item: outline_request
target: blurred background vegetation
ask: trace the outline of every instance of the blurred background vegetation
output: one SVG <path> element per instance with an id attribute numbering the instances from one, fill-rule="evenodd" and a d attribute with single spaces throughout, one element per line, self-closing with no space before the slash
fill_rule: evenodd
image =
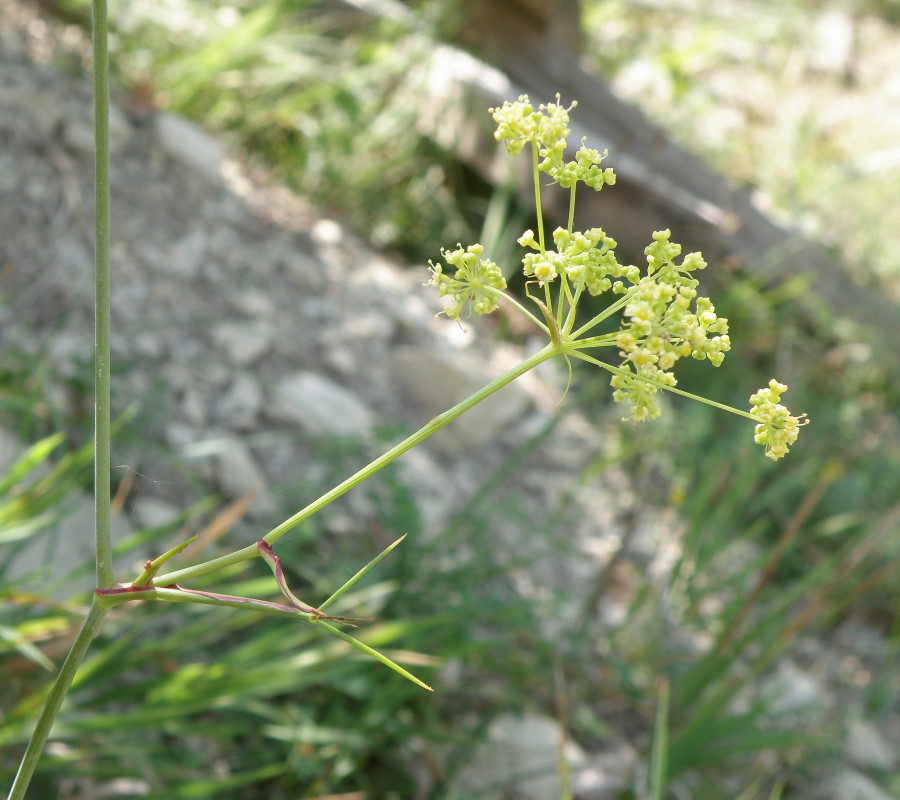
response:
<path id="1" fill-rule="evenodd" d="M 115 795 L 169 798 L 441 798 L 495 716 L 508 710 L 556 714 L 551 668 L 564 668 L 571 735 L 591 750 L 623 731 L 649 760 L 660 676 L 672 682 L 667 743 L 671 798 L 827 797 L 821 769 L 842 752 L 843 697 L 875 724 L 897 718 L 900 580 L 898 376 L 874 348 L 855 344 L 837 319 L 832 338 L 811 330 L 791 312 L 792 287 L 767 286 L 739 270 L 730 272 L 715 299 L 738 344 L 728 359 L 744 371 L 740 387 L 725 369 L 686 374 L 684 382 L 723 402 L 744 406 L 747 385 L 761 386 L 786 363 L 794 375 L 791 402 L 814 420 L 794 454 L 773 469 L 735 427 L 700 406 L 673 402 L 667 421 L 641 429 L 610 428 L 614 442 L 584 474 L 584 481 L 599 480 L 612 462 L 626 468 L 647 502 L 673 511 L 685 533 L 679 562 L 662 586 L 625 559 L 600 576 L 582 627 L 550 637 L 543 632 L 555 599 L 537 609 L 510 586 L 511 560 L 480 537 L 498 508 L 513 515 L 517 501 L 497 488 L 475 500 L 431 543 L 403 547 L 379 570 L 386 582 L 363 589 L 353 602 L 386 620 L 366 632 L 366 640 L 389 651 L 400 642 L 425 667 L 431 653 L 446 664 L 442 689 L 431 698 L 301 628 L 208 609 L 133 608 L 115 616 L 86 663 L 34 788 L 34 797 L 92 797 L 90 787 L 122 776 L 124 763 L 141 787 Z M 115 81 L 132 106 L 176 110 L 223 136 L 242 157 L 346 222 L 375 245 L 417 265 L 456 241 L 495 241 L 528 225 L 528 213 L 419 132 L 417 98 L 408 77 L 436 43 L 454 38 L 459 12 L 445 2 L 131 0 L 111 3 Z M 900 292 L 900 77 L 878 81 L 900 45 L 900 4 L 889 0 L 849 3 L 584 0 L 585 59 L 615 90 L 733 181 L 753 187 L 770 214 L 837 253 L 860 284 L 896 300 Z M 7 783 L 52 665 L 75 628 L 83 597 L 64 602 L 24 595 L 0 576 L 0 646 L 8 678 L 0 688 L 0 781 Z M 0 483 L 0 545 L 48 524 L 62 496 L 88 483 L 85 455 L 53 437 L 29 453 Z M 872 650 L 827 671 L 842 688 L 833 706 L 782 716 L 757 690 L 785 654 L 816 661 L 810 634 L 830 638 L 850 620 L 877 634 Z M 384 543 L 385 532 L 417 530 L 415 509 L 397 476 L 389 471 L 368 488 L 381 518 L 361 543 L 309 550 L 319 533 L 311 523 L 281 553 L 321 595 L 347 568 Z M 2 411 L 31 443 L 72 425 L 43 410 L 39 371 L 6 357 L 0 379 Z M 634 588 L 628 613 L 598 642 L 589 618 L 611 584 L 624 581 Z M 44 11 L 73 24 L 68 65 L 80 72 L 87 2 L 44 0 Z M 545 554 L 567 547 L 565 528 L 555 508 L 540 531 Z M 607 382 L 584 375 L 574 394 L 587 408 L 607 403 Z M 828 29 L 836 13 L 850 25 L 839 61 Z M 173 533 L 178 524 L 137 534 L 120 546 L 124 551 Z M 900 796 L 900 776 L 886 769 L 872 776 L 889 796 Z M 238 569 L 232 591 L 264 596 L 270 584 L 251 585 Z M 896 350 L 897 341 L 886 331 L 883 348 Z M 209 513 L 212 497 L 193 511 Z"/>

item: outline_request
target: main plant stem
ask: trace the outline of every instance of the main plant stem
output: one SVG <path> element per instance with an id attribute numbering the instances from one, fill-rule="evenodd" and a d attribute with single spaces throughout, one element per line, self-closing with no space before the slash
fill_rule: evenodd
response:
<path id="1" fill-rule="evenodd" d="M 51 728 L 83 658 L 108 611 L 96 598 L 93 603 L 50 691 L 46 699 L 10 791 L 8 800 L 23 800 L 34 771 L 49 736 Z"/>
<path id="2" fill-rule="evenodd" d="M 96 579 L 98 588 L 107 588 L 114 584 L 110 527 L 111 510 L 110 497 L 110 419 L 110 195 L 109 178 L 107 9 L 106 0 L 93 0 L 93 40 L 95 120 L 95 338 L 95 446 L 94 455 Z"/>
<path id="3" fill-rule="evenodd" d="M 110 464 L 111 419 L 110 402 L 110 212 L 108 106 L 108 17 L 106 0 L 92 0 L 93 22 L 92 26 L 94 81 L 95 161 L 95 422 L 94 457 L 96 584 L 98 588 L 108 588 L 114 584 L 111 541 Z M 11 788 L 8 800 L 23 800 L 53 724 L 82 660 L 109 610 L 96 597 L 46 699 Z"/>

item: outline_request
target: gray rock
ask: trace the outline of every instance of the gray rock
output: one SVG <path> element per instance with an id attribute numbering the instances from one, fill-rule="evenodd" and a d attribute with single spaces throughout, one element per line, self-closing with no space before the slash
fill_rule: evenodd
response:
<path id="1" fill-rule="evenodd" d="M 872 768 L 888 771 L 896 768 L 898 761 L 897 749 L 891 745 L 877 728 L 868 721 L 856 718 L 849 721 L 846 730 L 845 753 L 852 762 L 861 767 Z"/>
<path id="2" fill-rule="evenodd" d="M 16 436 L 4 427 L 0 426 L 0 476 L 3 476 L 15 460 L 20 455 L 21 447 Z"/>
<path id="3" fill-rule="evenodd" d="M 136 523 L 142 528 L 156 528 L 170 523 L 178 517 L 181 511 L 178 507 L 166 501 L 149 496 L 142 496 L 137 499 L 133 506 L 133 517 Z"/>
<path id="4" fill-rule="evenodd" d="M 276 315 L 277 307 L 270 293 L 260 290 L 243 288 L 230 295 L 229 301 L 235 311 L 249 318 L 271 319 Z"/>
<path id="5" fill-rule="evenodd" d="M 422 415 L 429 419 L 449 409 L 486 385 L 495 375 L 490 375 L 481 363 L 462 354 L 450 353 L 429 348 L 411 346 L 397 350 L 390 359 L 392 376 L 404 399 L 413 403 Z M 449 428 L 429 440 L 446 455 L 457 455 L 467 450 L 476 451 L 488 447 L 503 430 L 526 412 L 531 404 L 530 397 L 519 387 L 511 383 L 450 424 Z"/>
<path id="6" fill-rule="evenodd" d="M 432 457 L 425 448 L 416 447 L 406 453 L 396 462 L 400 479 L 405 487 L 409 489 L 420 515 L 424 535 L 430 538 L 443 531 L 453 516 L 454 506 L 459 502 L 447 488 L 452 485 L 449 477 Z"/>
<path id="7" fill-rule="evenodd" d="M 173 244 L 169 250 L 161 265 L 169 273 L 187 278 L 194 277 L 199 275 L 209 255 L 209 241 L 208 236 L 202 229 L 194 229 Z"/>
<path id="8" fill-rule="evenodd" d="M 209 181 L 216 184 L 222 182 L 221 167 L 225 152 L 223 145 L 196 125 L 181 116 L 166 112 L 159 112 L 155 119 L 155 129 L 159 144 L 168 155 Z"/>
<path id="9" fill-rule="evenodd" d="M 259 320 L 239 322 L 226 322 L 216 325 L 212 333 L 213 340 L 218 348 L 223 351 L 230 362 L 236 366 L 243 367 L 253 365 L 266 355 L 271 349 L 274 336 L 272 326 L 267 322 Z"/>
<path id="10" fill-rule="evenodd" d="M 774 675 L 766 682 L 764 690 L 770 699 L 769 706 L 772 713 L 788 713 L 812 710 L 827 705 L 828 694 L 817 677 L 788 661 L 779 664 Z"/>
<path id="11" fill-rule="evenodd" d="M 237 438 L 228 437 L 214 442 L 216 452 L 213 462 L 215 480 L 228 497 L 236 499 L 251 495 L 255 497 L 249 509 L 250 514 L 258 518 L 268 516 L 274 512 L 274 503 L 272 497 L 266 494 L 267 482 L 263 469 L 246 445 Z"/>
<path id="12" fill-rule="evenodd" d="M 95 585 L 94 562 L 94 499 L 86 493 L 78 493 L 54 509 L 61 515 L 57 521 L 39 530 L 13 555 L 5 577 L 24 587 L 35 587 L 43 591 L 49 579 L 55 579 L 71 574 L 81 566 L 83 570 L 61 586 L 52 586 L 51 594 L 57 598 L 71 597 L 72 593 L 90 591 Z M 113 543 L 130 534 L 132 529 L 127 519 L 116 514 L 110 523 Z"/>
<path id="13" fill-rule="evenodd" d="M 208 421 L 207 409 L 196 386 L 189 384 L 183 390 L 180 405 L 183 418 L 195 429 L 203 429 L 207 427 Z"/>
<path id="14" fill-rule="evenodd" d="M 375 422 L 374 417 L 357 395 L 316 372 L 301 371 L 282 378 L 275 387 L 269 414 L 276 421 L 292 424 L 313 435 L 324 437 L 362 437 L 370 432 Z"/>
<path id="15" fill-rule="evenodd" d="M 634 774 L 638 768 L 640 761 L 638 754 L 632 746 L 624 741 L 607 743 L 601 752 L 588 754 L 583 766 L 577 768 L 572 775 L 572 791 L 581 800 L 612 800 L 621 796 L 622 792 L 633 783 Z"/>
<path id="16" fill-rule="evenodd" d="M 241 430 L 249 430 L 254 427 L 262 407 L 263 395 L 258 383 L 249 373 L 237 373 L 233 377 L 227 391 L 220 397 L 216 406 L 216 410 L 219 421 L 234 429 Z"/>
<path id="17" fill-rule="evenodd" d="M 297 250 L 290 253 L 284 260 L 284 264 L 288 278 L 295 286 L 315 294 L 322 292 L 327 284 L 326 266 L 321 259 L 311 254 Z"/>
<path id="18" fill-rule="evenodd" d="M 830 782 L 830 792 L 828 796 L 831 800 L 897 800 L 895 795 L 886 791 L 872 780 L 861 773 L 847 768 L 838 773 Z"/>
<path id="19" fill-rule="evenodd" d="M 478 795 L 497 797 L 513 796 L 520 800 L 544 800 L 560 796 L 560 789 L 558 756 L 562 732 L 558 722 L 550 718 L 536 715 L 515 716 L 503 715 L 493 721 L 486 737 L 457 777 L 448 795 L 455 800 Z M 585 764 L 586 756 L 582 749 L 569 739 L 566 748 L 566 757 L 571 767 L 579 767 Z"/>

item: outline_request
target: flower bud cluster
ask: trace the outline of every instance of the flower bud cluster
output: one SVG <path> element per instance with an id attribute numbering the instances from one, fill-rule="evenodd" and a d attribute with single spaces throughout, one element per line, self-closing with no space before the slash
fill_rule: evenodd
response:
<path id="1" fill-rule="evenodd" d="M 508 152 L 518 156 L 529 141 L 537 147 L 539 159 L 538 170 L 547 174 L 563 188 L 573 188 L 579 180 L 599 192 L 606 185 L 613 185 L 617 179 L 612 168 L 601 169 L 600 165 L 608 152 L 586 147 L 583 140 L 572 161 L 563 161 L 569 133 L 569 112 L 578 104 L 574 103 L 568 107 L 561 106 L 559 94 L 556 103 L 541 104 L 536 111 L 527 95 L 521 95 L 516 102 L 506 101 L 502 107 L 489 109 L 498 126 L 494 134 L 496 140 L 505 142 Z"/>
<path id="2" fill-rule="evenodd" d="M 561 105 L 557 94 L 557 103 L 541 104 L 536 111 L 527 95 L 521 95 L 516 102 L 505 101 L 501 108 L 488 109 L 498 126 L 494 136 L 496 140 L 505 142 L 508 152 L 512 155 L 519 155 L 527 143 L 532 142 L 537 146 L 541 157 L 553 161 L 564 151 L 567 143 L 566 138 L 570 132 L 568 125 L 570 110 L 576 106 L 575 102 L 567 108 Z"/>
<path id="3" fill-rule="evenodd" d="M 522 247 L 529 247 L 537 252 L 525 254 L 523 261 L 525 276 L 536 278 L 541 285 L 551 282 L 560 274 L 564 274 L 576 290 L 586 288 L 590 294 L 595 296 L 611 289 L 620 293 L 627 291 L 621 280 L 613 283 L 612 278 L 625 278 L 635 284 L 640 276 L 639 268 L 632 266 L 623 266 L 617 262 L 614 250 L 617 243 L 600 228 L 593 228 L 583 232 L 576 231 L 571 233 L 560 227 L 553 234 L 556 251 L 542 251 L 532 230 L 527 230 L 517 241 Z"/>
<path id="4" fill-rule="evenodd" d="M 612 168 L 601 169 L 600 164 L 609 153 L 584 146 L 584 140 L 581 147 L 577 150 L 573 161 L 566 162 L 562 161 L 562 153 L 548 153 L 544 160 L 539 166 L 539 170 L 549 174 L 562 188 L 572 188 L 579 180 L 597 191 L 601 190 L 604 185 L 614 185 L 616 181 L 616 175 Z"/>
<path id="5" fill-rule="evenodd" d="M 464 249 L 458 244 L 458 249 L 451 251 L 442 249 L 441 253 L 448 265 L 457 268 L 453 277 L 443 271 L 442 265 L 430 262 L 432 277 L 428 283 L 436 287 L 439 296 L 450 296 L 455 300 L 455 304 L 445 309 L 444 313 L 452 319 L 459 319 L 464 306 L 468 305 L 477 314 L 489 314 L 498 307 L 498 296 L 491 289 L 502 291 L 507 287 L 505 278 L 496 263 L 489 259 L 480 258 L 484 248 L 479 244 L 474 244 Z"/>
<path id="6" fill-rule="evenodd" d="M 640 370 L 636 373 L 629 371 L 613 375 L 611 385 L 614 389 L 613 398 L 615 402 L 627 402 L 632 404 L 632 411 L 631 418 L 638 422 L 648 419 L 655 419 L 661 415 L 661 409 L 655 398 L 658 390 L 657 386 L 647 382 L 640 377 Z M 674 385 L 674 377 L 670 377 L 670 385 Z"/>
<path id="7" fill-rule="evenodd" d="M 772 460 L 778 460 L 788 453 L 789 448 L 798 438 L 799 428 L 809 423 L 805 414 L 798 417 L 793 416 L 786 407 L 780 404 L 781 396 L 789 387 L 772 379 L 766 388 L 761 389 L 750 397 L 751 411 L 754 417 L 760 421 L 755 428 L 754 442 L 765 446 L 765 455 Z"/>
<path id="8" fill-rule="evenodd" d="M 645 249 L 648 265 L 647 273 L 631 291 L 631 295 L 625 308 L 622 327 L 616 338 L 620 355 L 624 360 L 622 367 L 635 375 L 669 386 L 675 386 L 677 382 L 671 369 L 679 359 L 689 356 L 698 360 L 708 359 L 714 366 L 719 366 L 730 347 L 727 319 L 718 317 L 709 298 L 697 296 L 698 280 L 690 274 L 695 270 L 706 268 L 706 263 L 698 253 L 687 254 L 678 265 L 674 260 L 681 252 L 681 246 L 669 241 L 670 231 L 666 230 L 653 233 L 654 242 Z M 640 381 L 627 380 L 620 375 L 613 377 L 614 397 L 619 402 L 627 400 L 634 405 L 634 419 L 655 418 L 660 413 L 653 394 L 639 387 Z"/>

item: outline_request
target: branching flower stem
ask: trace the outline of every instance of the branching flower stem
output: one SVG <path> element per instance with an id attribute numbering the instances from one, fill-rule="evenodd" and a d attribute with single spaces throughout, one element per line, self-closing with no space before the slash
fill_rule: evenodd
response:
<path id="1" fill-rule="evenodd" d="M 759 417 L 737 408 L 723 404 L 705 397 L 691 393 L 649 378 L 644 377 L 641 380 L 660 389 L 671 392 L 725 411 L 759 422 Z M 580 345 L 565 352 L 569 355 L 602 368 L 615 375 L 630 375 L 627 371 L 597 359 L 583 352 Z"/>
<path id="2" fill-rule="evenodd" d="M 541 350 L 463 401 L 435 417 L 419 430 L 405 439 L 267 533 L 262 539 L 270 546 L 295 527 L 365 480 L 438 431 L 485 399 L 541 363 L 563 353 L 563 348 L 551 342 Z M 179 583 L 258 556 L 258 550 L 255 544 L 218 558 L 158 576 L 152 581 L 152 585 L 163 586 Z"/>

